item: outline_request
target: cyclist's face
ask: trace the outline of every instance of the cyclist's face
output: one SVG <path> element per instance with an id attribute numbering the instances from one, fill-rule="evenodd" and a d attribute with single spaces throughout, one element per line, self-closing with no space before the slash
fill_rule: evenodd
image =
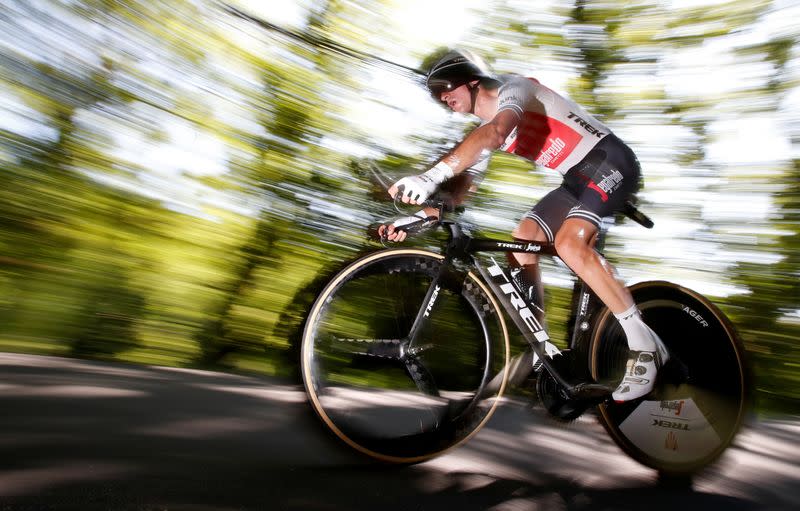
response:
<path id="1" fill-rule="evenodd" d="M 442 92 L 439 99 L 455 112 L 464 113 L 471 113 L 472 99 L 470 91 L 466 84 L 451 91 Z"/>

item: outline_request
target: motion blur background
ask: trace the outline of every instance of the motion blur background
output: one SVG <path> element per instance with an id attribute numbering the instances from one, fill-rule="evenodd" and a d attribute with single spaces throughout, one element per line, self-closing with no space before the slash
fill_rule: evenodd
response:
<path id="1" fill-rule="evenodd" d="M 753 359 L 761 413 L 798 413 L 800 393 L 800 145 L 800 2 L 794 0 L 493 1 L 291 0 L 236 2 L 232 5 L 296 35 L 259 26 L 233 14 L 216 1 L 3 0 L 0 19 L 0 350 L 187 367 L 202 367 L 286 376 L 296 371 L 291 346 L 318 274 L 375 245 L 364 236 L 368 225 L 396 214 L 390 204 L 377 200 L 363 162 L 374 159 L 395 177 L 420 172 L 454 143 L 475 120 L 443 111 L 427 96 L 415 74 L 368 55 L 416 68 L 424 54 L 445 43 L 477 50 L 499 71 L 525 73 L 568 95 L 599 116 L 637 151 L 646 177 L 640 206 L 657 224 L 649 231 L 629 222 L 613 228 L 605 252 L 627 283 L 653 279 L 671 280 L 705 293 L 733 319 Z M 498 154 L 463 218 L 484 234 L 507 236 L 521 214 L 559 180 L 514 157 Z M 546 265 L 552 336 L 561 342 L 571 279 L 563 266 Z"/>

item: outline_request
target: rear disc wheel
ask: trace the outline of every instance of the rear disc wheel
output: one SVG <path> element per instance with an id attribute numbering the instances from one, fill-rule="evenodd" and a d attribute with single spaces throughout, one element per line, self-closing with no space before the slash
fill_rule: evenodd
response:
<path id="1" fill-rule="evenodd" d="M 660 370 L 654 391 L 643 399 L 599 406 L 600 421 L 619 446 L 634 459 L 665 474 L 691 474 L 713 462 L 730 444 L 742 424 L 749 401 L 750 384 L 743 349 L 733 327 L 721 311 L 699 294 L 668 282 L 645 282 L 632 287 L 631 291 L 644 320 L 659 336 L 671 353 L 672 359 Z M 614 316 L 607 308 L 600 314 L 592 339 L 590 354 L 592 376 L 597 381 L 613 387 L 622 379 L 628 352 L 626 338 Z"/>

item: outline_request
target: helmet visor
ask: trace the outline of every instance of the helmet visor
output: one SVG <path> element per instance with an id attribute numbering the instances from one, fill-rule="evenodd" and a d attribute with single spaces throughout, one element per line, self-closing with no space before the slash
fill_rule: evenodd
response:
<path id="1" fill-rule="evenodd" d="M 427 86 L 433 98 L 437 101 L 441 101 L 441 95 L 446 92 L 454 90 L 458 86 L 455 86 L 451 80 L 445 79 L 436 78 L 432 78 L 427 81 Z"/>

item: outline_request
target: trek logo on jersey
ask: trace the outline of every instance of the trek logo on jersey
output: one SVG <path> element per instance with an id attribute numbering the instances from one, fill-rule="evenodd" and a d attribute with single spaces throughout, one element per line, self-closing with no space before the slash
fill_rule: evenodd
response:
<path id="1" fill-rule="evenodd" d="M 568 115 L 568 119 L 572 119 L 576 123 L 584 128 L 588 133 L 595 135 L 599 138 L 601 138 L 607 134 L 602 132 L 590 124 L 582 118 L 573 112 L 570 111 Z"/>

